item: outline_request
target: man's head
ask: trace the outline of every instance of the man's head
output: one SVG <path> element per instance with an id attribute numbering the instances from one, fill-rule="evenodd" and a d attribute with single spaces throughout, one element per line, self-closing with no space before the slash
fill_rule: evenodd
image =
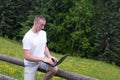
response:
<path id="1" fill-rule="evenodd" d="M 34 20 L 34 29 L 35 27 L 36 31 L 40 31 L 42 28 L 43 30 L 46 23 L 46 19 L 42 16 L 36 16 Z"/>

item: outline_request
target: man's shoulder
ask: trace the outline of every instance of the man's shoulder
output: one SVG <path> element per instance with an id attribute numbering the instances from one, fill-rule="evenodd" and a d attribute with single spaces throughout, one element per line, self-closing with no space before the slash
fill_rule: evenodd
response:
<path id="1" fill-rule="evenodd" d="M 32 30 L 30 30 L 26 32 L 25 35 L 26 36 L 28 36 L 32 34 L 31 31 Z"/>
<path id="2" fill-rule="evenodd" d="M 44 30 L 42 30 L 40 31 L 46 33 L 46 31 Z"/>
<path id="3" fill-rule="evenodd" d="M 28 38 L 30 35 L 30 30 L 26 32 L 23 38 Z"/>
<path id="4" fill-rule="evenodd" d="M 42 30 L 41 29 L 40 33 L 46 34 L 46 31 Z"/>

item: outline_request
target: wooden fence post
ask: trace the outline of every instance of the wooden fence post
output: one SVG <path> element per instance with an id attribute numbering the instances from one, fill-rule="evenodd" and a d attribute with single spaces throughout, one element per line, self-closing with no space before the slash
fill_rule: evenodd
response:
<path id="1" fill-rule="evenodd" d="M 59 69 L 57 73 L 56 72 L 56 76 L 69 80 L 99 80 L 97 79 L 86 76 L 78 74 L 72 73 L 73 72 L 64 71 Z M 24 66 L 24 64 L 23 60 L 16 58 L 8 56 L 7 56 L 0 54 L 0 60 L 8 62 L 14 64 L 21 66 L 25 67 Z M 45 72 L 44 70 L 38 69 L 38 71 Z"/>

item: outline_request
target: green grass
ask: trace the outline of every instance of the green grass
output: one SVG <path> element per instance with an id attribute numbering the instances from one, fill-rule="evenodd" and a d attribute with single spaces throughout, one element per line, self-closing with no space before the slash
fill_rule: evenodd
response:
<path id="1" fill-rule="evenodd" d="M 109 64 L 99 61 L 92 60 L 88 59 L 84 59 L 76 57 L 68 57 L 63 63 L 58 66 L 61 70 L 69 71 L 75 73 L 82 75 L 83 75 L 95 78 L 102 80 L 120 80 L 120 67 L 118 67 L 114 65 Z M 4 54 L 5 55 L 14 57 L 22 59 L 24 58 L 23 55 L 22 44 L 20 43 L 18 43 L 14 41 L 0 37 L 0 54 Z M 25 68 L 12 64 L 2 61 L 0 61 L 0 74 L 2 74 L 15 78 L 19 80 L 23 80 L 24 73 L 23 70 Z M 36 79 L 37 80 L 42 80 L 42 79 L 44 75 L 45 74 L 41 72 L 37 72 Z M 59 59 L 62 55 L 60 55 L 52 52 L 50 53 Z M 64 80 L 64 79 L 57 77 L 55 77 L 51 80 Z"/>

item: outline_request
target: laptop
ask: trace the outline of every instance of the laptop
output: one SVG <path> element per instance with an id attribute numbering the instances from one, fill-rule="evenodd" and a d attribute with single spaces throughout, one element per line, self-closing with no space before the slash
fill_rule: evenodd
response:
<path id="1" fill-rule="evenodd" d="M 59 59 L 58 62 L 55 62 L 54 59 L 52 59 L 53 63 L 54 64 L 46 63 L 48 64 L 52 67 L 54 67 L 60 64 L 65 60 L 68 55 L 65 55 Z"/>

